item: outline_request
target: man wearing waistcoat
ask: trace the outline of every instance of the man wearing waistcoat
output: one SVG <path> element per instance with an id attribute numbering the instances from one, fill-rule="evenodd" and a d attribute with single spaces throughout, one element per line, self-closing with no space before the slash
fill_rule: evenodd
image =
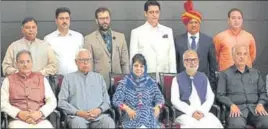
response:
<path id="1" fill-rule="evenodd" d="M 199 59 L 196 51 L 189 49 L 184 52 L 183 57 L 184 66 L 187 70 L 183 71 L 176 76 L 174 78 L 172 82 L 171 93 L 171 101 L 173 105 L 177 110 L 178 113 L 175 113 L 178 115 L 175 122 L 180 124 L 182 128 L 223 128 L 222 124 L 220 123 L 219 119 L 209 112 L 213 104 L 215 95 L 212 91 L 209 81 L 207 77 L 204 73 L 197 71 L 199 64 Z"/>
<path id="2" fill-rule="evenodd" d="M 11 118 L 9 123 L 8 128 L 53 128 L 52 124 L 45 118 L 50 114 L 51 114 L 56 107 L 56 99 L 47 79 L 40 73 L 32 72 L 32 57 L 30 52 L 26 50 L 22 50 L 17 53 L 16 58 L 16 65 L 19 71 L 10 75 L 4 79 L 1 89 L 1 110 L 7 113 Z"/>
<path id="3" fill-rule="evenodd" d="M 217 93 L 217 99 L 219 102 L 227 107 L 226 119 L 227 128 L 245 128 L 249 124 L 257 128 L 268 128 L 268 114 L 264 107 L 268 100 L 267 93 L 264 82 L 260 73 L 260 71 L 250 67 L 246 62 L 250 59 L 249 54 L 250 54 L 249 47 L 245 44 L 236 44 L 232 49 L 232 58 L 234 62 L 234 65 L 226 69 L 220 73 L 219 77 Z"/>

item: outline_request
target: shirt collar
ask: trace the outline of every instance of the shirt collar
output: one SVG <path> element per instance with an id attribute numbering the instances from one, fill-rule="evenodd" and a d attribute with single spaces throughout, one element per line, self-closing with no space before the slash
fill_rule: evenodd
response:
<path id="1" fill-rule="evenodd" d="M 159 30 L 160 28 L 160 24 L 158 23 L 156 27 L 154 27 L 150 24 L 149 24 L 147 20 L 144 25 L 151 30 Z"/>
<path id="2" fill-rule="evenodd" d="M 57 28 L 56 33 L 56 35 L 60 37 L 61 36 L 62 36 L 59 30 Z M 72 34 L 70 30 L 69 29 L 67 35 L 64 36 L 72 36 Z"/>
<path id="3" fill-rule="evenodd" d="M 28 44 L 29 45 L 30 45 L 34 42 L 36 41 L 36 37 L 33 41 L 27 40 L 24 36 L 23 38 L 24 42 Z"/>
<path id="4" fill-rule="evenodd" d="M 106 36 L 104 35 L 108 34 L 108 36 L 109 36 L 113 35 L 111 34 L 111 30 L 110 28 L 107 32 L 107 33 L 104 33 L 103 31 L 99 30 L 99 31 L 102 36 Z"/>
<path id="5" fill-rule="evenodd" d="M 195 36 L 197 40 L 198 38 L 199 40 L 199 37 L 200 33 L 198 32 L 194 35 L 193 35 L 188 32 L 187 33 L 188 39 L 191 39 L 191 36 Z"/>
<path id="6" fill-rule="evenodd" d="M 241 73 L 234 64 L 231 68 L 232 68 L 233 72 L 237 73 Z M 250 72 L 250 68 L 246 65 L 245 67 L 245 71 L 243 72 L 247 73 L 245 72 Z"/>

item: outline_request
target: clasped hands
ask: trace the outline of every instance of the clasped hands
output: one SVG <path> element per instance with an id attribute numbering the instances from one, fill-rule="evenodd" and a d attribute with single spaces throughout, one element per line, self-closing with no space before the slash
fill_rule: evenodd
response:
<path id="1" fill-rule="evenodd" d="M 78 116 L 82 117 L 87 120 L 93 120 L 97 118 L 101 113 L 101 109 L 100 108 L 96 108 L 88 111 L 79 111 L 75 114 Z"/>
<path id="2" fill-rule="evenodd" d="M 20 111 L 17 116 L 18 118 L 25 122 L 29 124 L 37 124 L 37 122 L 43 115 L 41 111 Z"/>

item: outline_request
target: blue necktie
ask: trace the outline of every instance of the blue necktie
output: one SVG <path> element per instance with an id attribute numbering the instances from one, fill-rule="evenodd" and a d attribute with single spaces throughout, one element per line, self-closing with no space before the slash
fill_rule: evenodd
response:
<path id="1" fill-rule="evenodd" d="M 192 41 L 191 45 L 191 49 L 196 50 L 196 40 L 195 42 L 196 36 L 191 36 Z"/>

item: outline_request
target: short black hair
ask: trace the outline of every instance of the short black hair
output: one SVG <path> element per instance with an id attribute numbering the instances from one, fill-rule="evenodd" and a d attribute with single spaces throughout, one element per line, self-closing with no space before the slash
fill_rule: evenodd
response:
<path id="1" fill-rule="evenodd" d="M 229 10 L 228 14 L 228 18 L 230 18 L 231 13 L 235 11 L 241 12 L 240 13 L 243 19 L 243 13 L 240 9 L 236 8 L 231 8 L 233 9 Z"/>
<path id="2" fill-rule="evenodd" d="M 30 57 L 32 61 L 32 56 L 30 51 L 23 49 L 24 50 L 20 50 L 16 55 L 16 62 L 18 62 L 18 60 L 20 56 L 20 55 L 24 54 L 28 54 Z"/>
<path id="3" fill-rule="evenodd" d="M 149 6 L 158 6 L 160 11 L 161 9 L 159 2 L 158 2 L 155 0 L 148 0 L 144 5 L 144 11 L 146 11 L 147 13 Z"/>
<path id="4" fill-rule="evenodd" d="M 138 62 L 145 66 L 147 66 L 146 60 L 144 56 L 141 54 L 135 54 L 132 59 L 132 65 L 136 62 Z"/>
<path id="5" fill-rule="evenodd" d="M 59 7 L 61 8 L 57 8 L 55 14 L 56 18 L 58 18 L 58 16 L 60 13 L 64 13 L 67 12 L 70 16 L 71 14 L 71 12 L 69 8 L 65 7 Z"/>
<path id="6" fill-rule="evenodd" d="M 34 21 L 37 25 L 37 21 L 32 17 L 26 17 L 22 22 L 22 26 L 25 26 L 23 25 L 29 22 Z"/>
<path id="7" fill-rule="evenodd" d="M 98 17 L 98 13 L 107 11 L 111 17 L 111 15 L 110 10 L 108 8 L 104 7 L 99 7 L 97 10 L 96 8 L 95 15 L 96 20 Z"/>

